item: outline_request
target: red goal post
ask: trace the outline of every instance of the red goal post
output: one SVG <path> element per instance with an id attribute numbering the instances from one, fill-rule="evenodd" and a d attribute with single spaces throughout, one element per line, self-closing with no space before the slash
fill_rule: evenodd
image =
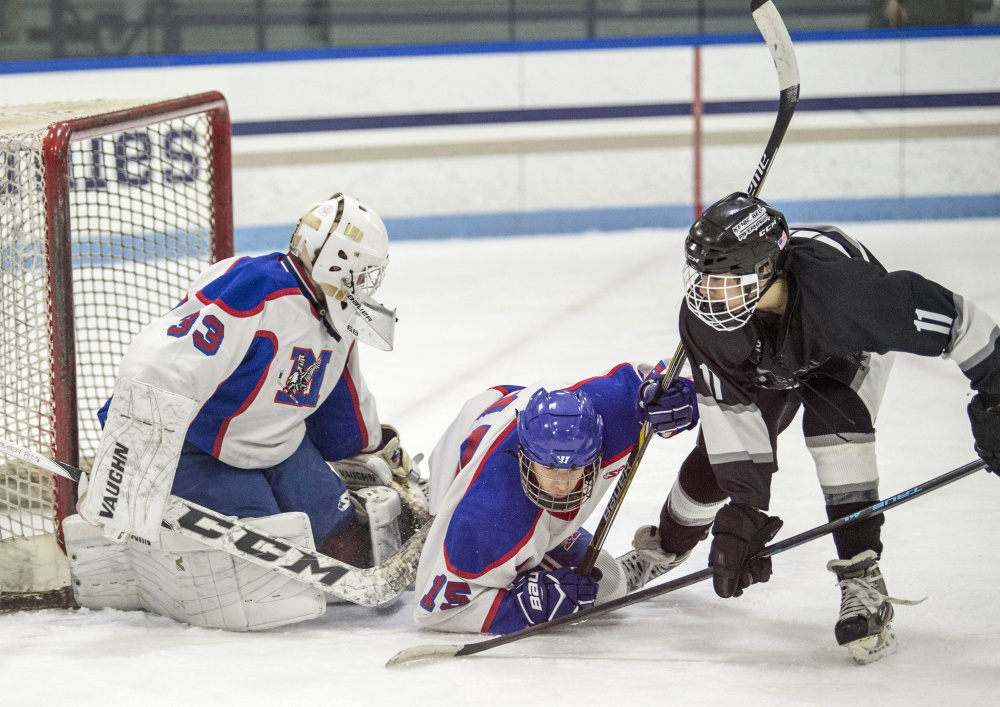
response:
<path id="1" fill-rule="evenodd" d="M 95 413 L 111 393 L 120 358 L 139 329 L 177 304 L 196 275 L 212 263 L 233 254 L 230 122 L 226 100 L 216 91 L 153 103 L 109 101 L 0 108 L 0 373 L 3 377 L 0 438 L 87 470 L 101 434 Z M 76 486 L 15 459 L 0 459 L 0 611 L 73 605 L 69 573 L 61 538 L 60 521 L 75 510 Z"/>

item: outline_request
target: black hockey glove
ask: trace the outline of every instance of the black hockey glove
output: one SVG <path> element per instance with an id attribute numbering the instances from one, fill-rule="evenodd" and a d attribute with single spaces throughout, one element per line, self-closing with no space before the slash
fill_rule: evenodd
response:
<path id="1" fill-rule="evenodd" d="M 975 443 L 975 450 L 993 473 L 1000 474 L 1000 405 L 987 405 L 980 395 L 975 395 L 968 407 L 968 411 Z"/>
<path id="2" fill-rule="evenodd" d="M 725 598 L 741 596 L 743 589 L 754 583 L 767 581 L 771 575 L 772 566 L 770 557 L 753 559 L 778 532 L 783 523 L 779 518 L 768 515 L 747 505 L 730 503 L 722 507 L 716 517 L 712 531 L 714 537 L 708 562 L 714 573 L 714 589 L 719 596 Z"/>

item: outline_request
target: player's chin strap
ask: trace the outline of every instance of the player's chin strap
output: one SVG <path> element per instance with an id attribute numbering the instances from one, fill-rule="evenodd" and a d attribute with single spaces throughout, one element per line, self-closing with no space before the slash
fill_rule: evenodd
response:
<path id="1" fill-rule="evenodd" d="M 417 563 L 430 526 L 427 521 L 402 546 L 399 550 L 377 567 L 362 569 L 351 566 L 242 522 L 236 518 L 218 513 L 170 494 L 163 512 L 162 526 L 212 547 L 299 581 L 344 600 L 364 606 L 379 606 L 391 602 L 415 580 Z M 84 475 L 81 470 L 1 439 L 0 452 L 27 462 L 50 473 L 79 482 Z"/>
<path id="2" fill-rule="evenodd" d="M 632 593 L 602 605 L 571 614 L 512 633 L 465 645 L 417 645 L 399 652 L 388 661 L 387 668 L 419 661 L 425 661 L 472 655 L 565 625 L 579 623 L 633 604 L 695 584 L 713 576 L 713 569 L 709 567 L 669 582 Z M 977 460 L 939 476 L 925 483 L 878 502 L 862 510 L 804 532 L 766 547 L 752 559 L 768 557 L 832 533 L 848 525 L 882 514 L 888 510 L 985 468 L 985 462 Z"/>

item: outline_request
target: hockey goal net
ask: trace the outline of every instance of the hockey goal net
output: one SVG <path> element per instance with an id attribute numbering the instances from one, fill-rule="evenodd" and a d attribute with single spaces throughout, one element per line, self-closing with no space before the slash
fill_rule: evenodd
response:
<path id="1" fill-rule="evenodd" d="M 100 440 L 100 427 L 95 413 L 111 393 L 120 359 L 131 340 L 143 326 L 177 304 L 196 275 L 211 263 L 232 255 L 230 122 L 223 95 L 214 92 L 148 104 L 106 101 L 0 108 L 0 368 L 3 396 L 0 438 L 86 470 Z M 76 486 L 20 461 L 4 457 L 0 459 L 0 611 L 72 605 L 71 577 L 62 547 L 60 521 L 75 510 Z"/>

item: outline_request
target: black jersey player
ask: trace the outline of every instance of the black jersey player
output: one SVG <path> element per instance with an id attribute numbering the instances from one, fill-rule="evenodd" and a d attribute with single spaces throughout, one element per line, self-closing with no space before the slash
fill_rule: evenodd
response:
<path id="1" fill-rule="evenodd" d="M 661 513 L 659 529 L 649 525 L 637 532 L 636 545 L 681 558 L 714 527 L 710 557 L 716 593 L 724 597 L 739 596 L 749 584 L 769 579 L 770 559 L 748 562 L 776 533 L 782 522 L 768 514 L 771 476 L 776 470 L 776 438 L 803 406 L 803 433 L 815 463 L 831 521 L 868 506 L 879 498 L 874 423 L 895 351 L 955 360 L 977 392 L 968 408 L 977 451 L 994 472 L 1000 471 L 1000 355 L 997 324 L 971 301 L 913 272 L 888 272 L 864 246 L 836 228 L 824 226 L 790 230 L 783 215 L 759 199 L 735 192 L 710 207 L 694 224 L 685 243 L 685 303 L 680 314 L 680 334 L 692 366 L 702 420 L 697 446 L 686 459 Z M 893 614 L 879 569 L 881 515 L 834 532 L 838 557 L 827 565 L 838 577 L 843 598 L 835 636 L 859 662 L 869 662 L 893 651 L 896 645 L 890 622 Z"/>

